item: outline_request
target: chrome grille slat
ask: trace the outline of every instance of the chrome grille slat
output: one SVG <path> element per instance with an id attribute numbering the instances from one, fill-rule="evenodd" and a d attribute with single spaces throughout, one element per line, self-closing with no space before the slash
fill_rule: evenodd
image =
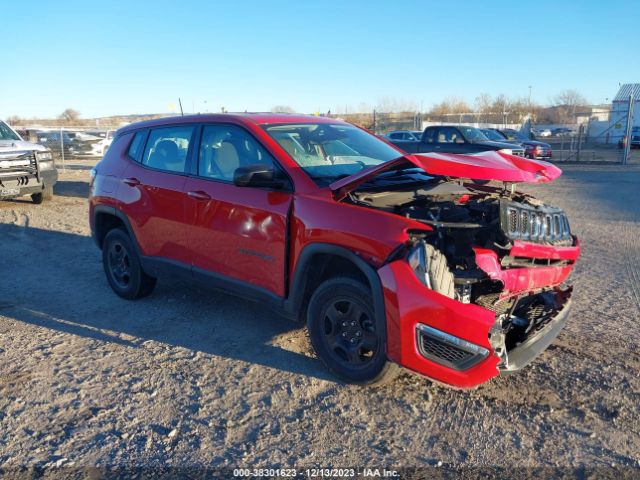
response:
<path id="1" fill-rule="evenodd" d="M 571 245 L 573 241 L 568 220 L 562 210 L 545 206 L 538 207 L 514 202 L 501 202 L 501 218 L 502 228 L 508 238 L 515 240 L 520 240 L 541 243 L 563 245 Z"/>

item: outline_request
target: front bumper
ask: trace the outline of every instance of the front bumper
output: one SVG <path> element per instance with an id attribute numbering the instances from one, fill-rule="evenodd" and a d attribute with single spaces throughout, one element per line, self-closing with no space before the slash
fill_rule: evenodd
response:
<path id="1" fill-rule="evenodd" d="M 436 381 L 458 388 L 468 388 L 477 386 L 502 373 L 519 370 L 531 362 L 551 344 L 566 323 L 570 309 L 570 299 L 555 309 L 544 325 L 522 343 L 508 350 L 497 348 L 495 338 L 496 312 L 478 305 L 462 303 L 437 293 L 421 284 L 405 260 L 398 260 L 385 265 L 377 271 L 383 284 L 387 325 L 387 353 L 390 360 L 406 368 Z M 566 279 L 572 266 L 554 267 L 545 267 L 504 270 L 503 280 L 511 287 L 510 293 L 531 291 L 540 287 L 549 288 L 557 285 Z M 563 248 L 556 256 L 578 258 L 579 246 Z M 430 344 L 424 343 L 424 333 L 433 328 Z M 550 249 L 542 246 L 537 253 L 550 255 Z M 560 296 L 565 294 L 556 289 Z"/>
<path id="2" fill-rule="evenodd" d="M 498 367 L 501 374 L 507 374 L 522 369 L 530 363 L 545 350 L 553 342 L 567 322 L 571 308 L 570 289 L 563 297 L 563 302 L 549 319 L 550 320 L 534 334 L 530 335 L 524 342 L 507 352 L 504 360 Z"/>
<path id="3" fill-rule="evenodd" d="M 45 186 L 54 185 L 58 180 L 58 174 L 57 169 L 53 168 L 40 171 L 39 175 L 35 173 L 20 172 L 4 173 L 0 170 L 0 190 L 9 191 L 17 190 L 18 194 L 1 196 L 0 198 L 11 198 L 39 193 L 43 191 Z"/>

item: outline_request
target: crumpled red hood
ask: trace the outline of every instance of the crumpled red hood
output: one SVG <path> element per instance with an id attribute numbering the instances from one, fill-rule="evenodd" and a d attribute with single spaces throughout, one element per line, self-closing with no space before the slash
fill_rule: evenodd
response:
<path id="1" fill-rule="evenodd" d="M 402 156 L 379 165 L 368 168 L 332 183 L 330 187 L 336 200 L 340 200 L 359 185 L 374 177 L 380 173 L 407 164 L 412 164 L 434 175 L 481 180 L 490 180 L 515 183 L 523 182 L 530 183 L 542 183 L 554 180 L 562 174 L 561 170 L 551 163 L 538 160 L 533 160 L 496 151 L 488 151 L 475 154 L 451 154 L 439 153 L 419 154 Z"/>

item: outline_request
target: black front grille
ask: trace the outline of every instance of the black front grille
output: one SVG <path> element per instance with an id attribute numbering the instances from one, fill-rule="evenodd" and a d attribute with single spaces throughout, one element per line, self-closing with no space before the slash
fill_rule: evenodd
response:
<path id="1" fill-rule="evenodd" d="M 536 206 L 508 201 L 501 201 L 501 223 L 502 229 L 506 236 L 513 240 L 520 240 L 538 243 L 551 244 L 559 246 L 569 246 L 573 244 L 573 239 L 567 217 L 561 209 L 545 206 Z"/>
<path id="2" fill-rule="evenodd" d="M 418 349 L 422 356 L 437 363 L 456 370 L 464 370 L 469 368 L 485 358 L 488 354 L 488 350 L 452 336 L 445 333 L 424 325 L 418 325 L 417 336 Z"/>

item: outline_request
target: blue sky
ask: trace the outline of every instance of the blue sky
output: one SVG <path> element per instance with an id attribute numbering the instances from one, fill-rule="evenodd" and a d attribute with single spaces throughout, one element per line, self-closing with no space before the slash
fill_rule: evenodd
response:
<path id="1" fill-rule="evenodd" d="M 634 0 L 561 2 L 541 0 L 531 1 L 339 1 L 246 1 L 68 1 L 64 2 L 0 0 L 3 46 L 0 62 L 0 116 L 55 116 L 67 108 L 77 108 L 84 117 L 118 114 L 164 112 L 181 97 L 185 111 L 266 110 L 282 103 L 302 112 L 335 111 L 365 103 L 373 106 L 386 96 L 422 104 L 425 109 L 451 95 L 473 102 L 478 93 L 527 97 L 532 85 L 532 99 L 545 104 L 563 89 L 576 89 L 596 104 L 614 96 L 619 83 L 640 82 L 639 36 L 640 3 Z"/>

